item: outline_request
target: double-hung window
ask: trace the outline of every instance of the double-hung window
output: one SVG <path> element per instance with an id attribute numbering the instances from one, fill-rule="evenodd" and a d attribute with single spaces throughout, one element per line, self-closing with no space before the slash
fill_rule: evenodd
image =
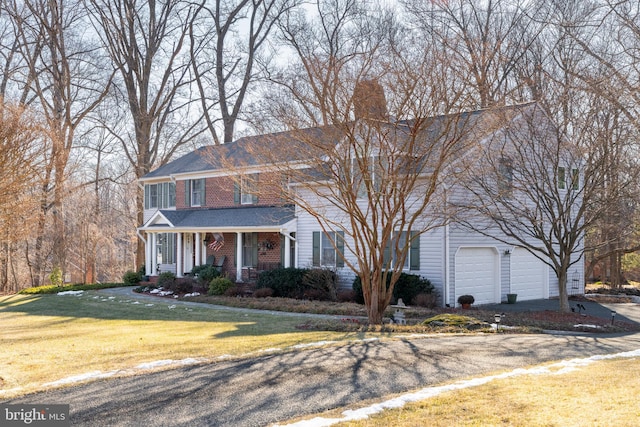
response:
<path id="1" fill-rule="evenodd" d="M 145 184 L 145 209 L 160 209 L 175 208 L 175 182 L 164 182 L 166 183 L 150 184 Z"/>
<path id="2" fill-rule="evenodd" d="M 199 179 L 185 180 L 185 205 L 188 207 L 200 207 L 206 205 L 205 188 L 205 184 L 206 182 L 204 178 Z"/>
<path id="3" fill-rule="evenodd" d="M 508 196 L 511 194 L 513 185 L 513 167 L 511 159 L 505 158 L 500 158 L 498 165 L 498 190 L 500 195 Z"/>
<path id="4" fill-rule="evenodd" d="M 344 251 L 344 234 L 341 230 L 337 232 L 329 232 L 325 233 L 317 232 L 313 232 L 313 244 L 312 265 L 314 266 L 337 267 L 344 267 L 344 261 L 343 257 Z"/>
<path id="5" fill-rule="evenodd" d="M 351 175 L 353 182 L 353 187 L 355 190 L 357 198 L 366 198 L 369 191 L 379 192 L 382 186 L 382 182 L 383 168 L 387 167 L 383 159 L 378 156 L 369 156 L 365 158 L 351 158 Z M 362 173 L 364 168 L 366 168 L 366 172 Z"/>
<path id="6" fill-rule="evenodd" d="M 570 177 L 567 177 L 569 171 L 564 167 L 558 167 L 557 174 L 557 183 L 558 189 L 567 189 L 567 178 L 571 179 L 570 180 L 571 189 L 575 190 L 579 190 L 579 169 L 575 168 L 571 169 L 571 173 Z"/>
<path id="7" fill-rule="evenodd" d="M 242 255 L 243 267 L 256 267 L 258 262 L 258 233 L 242 233 Z"/>
<path id="8" fill-rule="evenodd" d="M 249 205 L 250 204 L 258 204 L 258 174 L 254 174 L 250 175 L 242 176 L 239 181 L 234 183 L 234 202 L 237 204 Z"/>
<path id="9" fill-rule="evenodd" d="M 175 256 L 176 244 L 175 233 L 159 233 L 157 236 L 157 260 L 158 264 L 171 264 L 175 263 Z"/>
<path id="10" fill-rule="evenodd" d="M 204 180 L 201 179 L 197 180 L 191 180 L 191 206 L 203 206 L 204 204 L 203 196 L 204 192 Z"/>
<path id="11" fill-rule="evenodd" d="M 394 235 L 391 242 L 385 247 L 384 254 L 384 261 L 387 266 L 394 267 L 398 265 L 400 259 L 401 251 L 408 250 L 405 257 L 402 267 L 402 269 L 415 270 L 420 270 L 420 236 L 415 232 L 402 231 Z"/>

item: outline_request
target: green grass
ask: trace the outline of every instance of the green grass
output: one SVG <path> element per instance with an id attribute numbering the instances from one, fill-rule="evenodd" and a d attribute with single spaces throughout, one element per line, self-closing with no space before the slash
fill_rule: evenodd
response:
<path id="1" fill-rule="evenodd" d="M 329 340 L 336 341 L 356 339 L 361 334 L 300 330 L 295 327 L 305 319 L 263 314 L 249 314 L 208 308 L 177 305 L 171 299 L 161 299 L 148 303 L 143 302 L 135 304 L 133 299 L 109 296 L 93 291 L 86 291 L 82 296 L 64 295 L 15 295 L 0 298 L 1 345 L 0 350 L 0 399 L 40 389 L 42 385 L 71 376 L 97 371 L 130 370 L 140 364 L 168 359 L 202 358 L 207 360 L 256 354 L 267 349 L 287 349 L 294 345 Z"/>
<path id="2" fill-rule="evenodd" d="M 131 286 L 131 285 L 123 283 L 108 283 L 86 284 L 77 283 L 79 284 L 71 284 L 58 286 L 56 285 L 46 285 L 35 287 L 26 288 L 20 291 L 19 294 L 27 295 L 44 294 L 55 294 L 59 292 L 67 291 L 88 290 L 96 290 L 109 288 Z"/>

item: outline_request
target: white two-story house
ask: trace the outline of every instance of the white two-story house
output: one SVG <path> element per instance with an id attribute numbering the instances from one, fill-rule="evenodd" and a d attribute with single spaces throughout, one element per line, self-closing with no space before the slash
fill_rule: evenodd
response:
<path id="1" fill-rule="evenodd" d="M 300 135 L 312 135 L 316 139 L 326 136 L 327 144 L 341 144 L 335 129 L 326 127 L 247 137 L 223 145 L 203 147 L 154 170 L 140 179 L 145 195 L 145 222 L 137 229 L 146 246 L 146 274 L 153 276 L 165 271 L 172 271 L 179 277 L 189 273 L 194 266 L 222 261 L 221 270 L 235 281 L 251 281 L 259 271 L 282 267 L 325 267 L 337 271 L 342 287 L 350 287 L 355 274 L 346 266 L 356 258 L 349 240 L 336 238 L 348 224 L 348 219 L 338 228 L 331 226 L 344 214 L 329 208 L 310 212 L 304 205 L 318 203 L 312 197 L 294 204 L 291 197 L 283 197 L 283 188 L 295 188 L 295 183 L 283 176 L 282 169 L 272 167 L 275 159 L 304 169 L 306 152 L 300 149 L 305 140 Z M 473 294 L 477 304 L 502 302 L 510 292 L 518 294 L 518 300 L 551 298 L 558 295 L 558 279 L 547 265 L 524 248 L 481 233 L 474 232 L 449 218 L 414 237 L 411 230 L 401 230 L 400 238 L 411 242 L 402 269 L 408 273 L 424 276 L 432 282 L 441 297 L 441 304 L 455 305 L 457 297 L 464 294 Z M 514 125 L 507 122 L 494 126 L 483 126 L 492 111 L 485 110 L 466 113 L 464 123 L 470 128 L 463 139 L 479 146 L 502 132 L 503 127 Z M 446 209 L 447 197 L 464 197 L 464 190 L 459 188 L 459 174 L 446 172 L 461 169 L 454 158 L 442 175 L 441 185 L 447 190 L 436 194 L 446 202 L 429 209 Z M 582 264 L 575 263 L 567 285 L 582 291 L 584 286 Z M 503 108 L 514 113 L 505 116 L 515 119 L 536 105 Z M 423 134 L 426 139 L 434 127 L 441 126 L 443 118 L 432 120 Z M 406 194 L 407 199 L 420 200 L 420 194 Z M 467 162 L 482 162 L 482 158 L 469 158 Z M 305 192 L 296 190 L 297 197 L 305 197 Z M 563 175 L 561 185 L 566 186 L 567 177 Z"/>

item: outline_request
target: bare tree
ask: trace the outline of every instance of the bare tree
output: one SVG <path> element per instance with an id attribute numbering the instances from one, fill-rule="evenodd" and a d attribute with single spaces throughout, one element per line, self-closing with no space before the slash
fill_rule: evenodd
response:
<path id="1" fill-rule="evenodd" d="M 28 88 L 24 93 L 23 101 L 38 106 L 45 118 L 51 143 L 51 151 L 42 186 L 40 218 L 36 243 L 34 285 L 39 284 L 44 266 L 42 246 L 46 229 L 47 216 L 52 213 L 53 223 L 53 265 L 64 269 L 66 265 L 66 247 L 64 217 L 64 200 L 67 193 L 65 185 L 69 160 L 74 144 L 76 131 L 83 121 L 104 98 L 110 85 L 110 76 L 102 72 L 103 67 L 89 38 L 83 37 L 83 31 L 87 26 L 85 10 L 78 3 L 66 2 L 50 2 L 42 0 L 20 2 L 12 1 L 8 8 L 15 30 L 20 55 L 27 71 L 21 84 Z"/>
<path id="2" fill-rule="evenodd" d="M 414 20 L 424 36 L 423 41 L 440 47 L 442 54 L 447 56 L 447 64 L 452 78 L 465 87 L 467 96 L 462 97 L 468 108 L 483 108 L 513 102 L 522 102 L 530 99 L 522 99 L 524 93 L 518 89 L 516 68 L 526 55 L 544 27 L 542 18 L 535 16 L 540 14 L 539 2 L 504 0 L 494 0 L 483 2 L 472 0 L 416 2 L 410 1 L 402 2 Z"/>
<path id="3" fill-rule="evenodd" d="M 612 155 L 618 153 L 618 167 L 609 169 L 609 175 L 602 189 L 603 197 L 623 191 L 624 196 L 609 201 L 607 213 L 589 234 L 591 247 L 589 271 L 599 262 L 603 265 L 603 279 L 608 279 L 612 285 L 617 286 L 623 282 L 621 261 L 624 254 L 635 252 L 640 246 L 636 235 L 637 189 L 629 186 L 625 178 L 629 173 L 634 174 L 635 165 L 629 165 L 636 155 L 629 155 L 630 146 L 636 145 L 637 135 L 640 130 L 640 112 L 637 107 L 640 96 L 638 85 L 640 77 L 640 55 L 637 48 L 640 37 L 640 6 L 634 1 L 602 1 L 593 3 L 587 16 L 572 26 L 586 30 L 568 32 L 581 55 L 589 59 L 589 66 L 574 70 L 572 76 L 583 83 L 584 89 L 600 99 L 598 103 L 602 109 L 602 114 L 594 124 L 608 145 L 604 148 Z"/>
<path id="4" fill-rule="evenodd" d="M 0 293 L 18 291 L 25 277 L 19 272 L 26 266 L 18 260 L 18 250 L 23 249 L 21 245 L 30 235 L 37 218 L 37 200 L 30 197 L 30 190 L 38 186 L 42 165 L 42 153 L 46 146 L 43 129 L 35 119 L 34 114 L 19 107 L 8 105 L 0 97 L 0 161 L 3 171 L 0 181 Z"/>
<path id="5" fill-rule="evenodd" d="M 601 111 L 592 110 L 583 128 L 573 136 L 581 134 L 580 142 L 569 141 L 544 111 L 534 104 L 523 107 L 523 114 L 515 121 L 497 115 L 496 120 L 512 123 L 502 132 L 478 147 L 479 152 L 471 157 L 466 168 L 468 175 L 463 182 L 465 198 L 456 200 L 457 205 L 466 209 L 468 214 L 456 216 L 459 224 L 508 244 L 524 248 L 550 267 L 558 279 L 558 290 L 561 311 L 569 311 L 567 281 L 569 268 L 582 260 L 585 234 L 605 212 L 613 194 L 603 200 L 601 188 L 606 184 L 610 168 L 617 168 L 618 158 L 603 150 L 599 136 L 587 123 L 595 121 Z M 629 175 L 626 182 L 632 182 L 633 178 Z"/>
<path id="6" fill-rule="evenodd" d="M 337 114 L 341 107 L 348 106 L 352 95 L 352 85 L 342 85 L 344 81 L 355 81 L 359 76 L 365 79 L 368 74 L 378 76 L 384 68 L 385 57 L 392 57 L 388 41 L 396 36 L 395 17 L 389 10 L 367 7 L 358 0 L 346 0 L 334 1 L 316 0 L 313 13 L 305 13 L 305 9 L 294 9 L 281 16 L 279 21 L 280 41 L 292 51 L 292 60 L 270 75 L 270 80 L 276 88 L 270 86 L 265 94 L 268 107 L 272 110 L 269 114 L 281 118 L 287 116 L 286 122 L 288 126 L 313 126 L 340 123 L 350 119 L 352 112 L 349 108 L 342 109 L 343 114 Z M 293 117 L 297 117 L 298 123 L 290 122 Z M 273 111 L 273 106 L 277 106 L 281 111 Z M 289 111 L 298 111 L 295 116 Z"/>
<path id="7" fill-rule="evenodd" d="M 287 177 L 289 184 L 281 196 L 300 208 L 299 217 L 316 222 L 334 249 L 339 262 L 360 277 L 369 320 L 373 324 L 381 323 L 384 310 L 392 300 L 393 290 L 405 264 L 410 262 L 410 250 L 422 235 L 445 223 L 441 183 L 444 169 L 468 142 L 468 116 L 454 114 L 434 118 L 437 113 L 452 112 L 456 103 L 446 74 L 442 73 L 436 52 L 406 49 L 400 39 L 404 35 L 392 13 L 362 9 L 358 2 L 344 1 L 338 10 L 329 8 L 329 3 L 319 2 L 319 20 L 312 24 L 301 16 L 284 16 L 281 25 L 284 37 L 297 53 L 300 62 L 286 71 L 296 80 L 280 80 L 283 94 L 269 99 L 271 115 L 292 131 L 264 139 L 253 147 L 254 155 L 270 167 L 276 176 Z"/>
<path id="8" fill-rule="evenodd" d="M 216 144 L 225 143 L 233 141 L 235 129 L 251 86 L 260 76 L 270 61 L 265 46 L 278 17 L 298 4 L 298 0 L 215 0 L 210 7 L 203 2 L 199 7 L 197 19 L 193 21 L 190 29 L 192 66 L 202 109 L 210 134 Z M 219 121 L 222 123 L 222 138 L 218 137 Z M 219 120 L 215 119 L 218 114 Z"/>
<path id="9" fill-rule="evenodd" d="M 88 3 L 94 24 L 111 59 L 113 67 L 119 75 L 116 85 L 119 92 L 115 102 L 123 101 L 129 110 L 125 120 L 130 120 L 133 129 L 123 132 L 118 122 L 109 125 L 114 136 L 120 140 L 127 158 L 134 169 L 136 179 L 151 171 L 152 167 L 166 163 L 176 151 L 191 141 L 202 131 L 197 115 L 191 109 L 192 101 L 188 88 L 191 83 L 190 70 L 189 48 L 185 46 L 196 8 L 195 4 L 172 0 L 163 2 L 130 0 L 109 1 L 103 0 L 92 0 Z M 143 223 L 143 192 L 137 190 L 138 224 Z M 138 240 L 137 265 L 144 263 L 144 245 Z"/>

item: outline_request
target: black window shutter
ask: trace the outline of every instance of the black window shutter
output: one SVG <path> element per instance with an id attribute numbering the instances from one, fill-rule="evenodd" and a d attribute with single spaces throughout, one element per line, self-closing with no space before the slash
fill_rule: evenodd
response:
<path id="1" fill-rule="evenodd" d="M 315 266 L 320 266 L 320 232 L 315 231 L 317 232 L 313 232 L 313 241 L 312 246 L 313 250 L 312 259 L 312 265 Z"/>
<path id="2" fill-rule="evenodd" d="M 191 189 L 190 180 L 186 180 L 184 181 L 185 185 L 185 191 L 184 189 L 185 197 L 185 205 L 186 207 L 190 207 L 191 205 Z"/>

